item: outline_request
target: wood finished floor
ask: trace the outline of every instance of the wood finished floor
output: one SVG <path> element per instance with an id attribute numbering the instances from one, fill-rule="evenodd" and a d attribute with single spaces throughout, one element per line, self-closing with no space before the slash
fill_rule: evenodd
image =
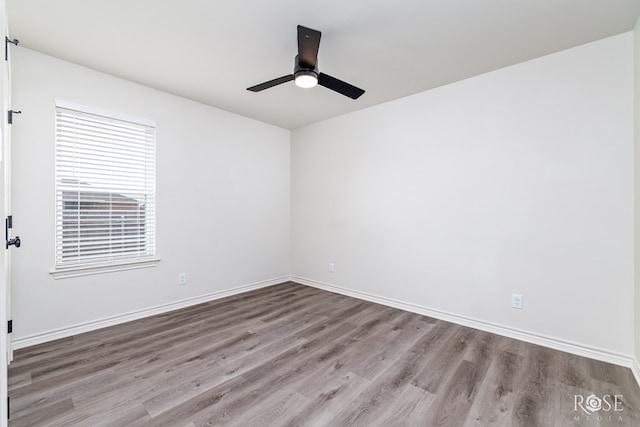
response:
<path id="1" fill-rule="evenodd" d="M 17 351 L 9 370 L 9 393 L 11 397 L 11 426 L 159 426 L 188 427 L 210 425 L 262 426 L 574 426 L 640 426 L 640 391 L 629 369 L 557 351 L 430 318 L 288 282 L 239 295 Z M 605 395 L 621 395 L 618 412 L 574 410 L 574 395 L 593 396 L 601 398 Z"/>

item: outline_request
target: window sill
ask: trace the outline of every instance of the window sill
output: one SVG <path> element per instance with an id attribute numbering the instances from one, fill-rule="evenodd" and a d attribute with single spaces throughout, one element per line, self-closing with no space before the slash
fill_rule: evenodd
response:
<path id="1" fill-rule="evenodd" d="M 107 273 L 130 270 L 137 269 L 154 267 L 158 265 L 161 259 L 148 259 L 146 260 L 142 260 L 113 264 L 98 264 L 78 266 L 72 266 L 54 269 L 49 272 L 54 279 L 61 279 Z"/>

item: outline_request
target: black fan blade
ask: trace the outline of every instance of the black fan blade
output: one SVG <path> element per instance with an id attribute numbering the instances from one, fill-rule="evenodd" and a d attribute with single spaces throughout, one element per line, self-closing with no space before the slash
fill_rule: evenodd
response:
<path id="1" fill-rule="evenodd" d="M 317 58 L 321 36 L 321 32 L 299 25 L 297 26 L 298 36 L 298 50 L 299 64 L 304 68 L 316 69 L 317 65 Z"/>
<path id="2" fill-rule="evenodd" d="M 290 74 L 285 76 L 274 79 L 257 85 L 247 88 L 247 90 L 254 92 L 258 92 L 278 85 L 294 80 L 294 75 Z"/>
<path id="3" fill-rule="evenodd" d="M 328 75 L 320 72 L 318 80 L 318 84 L 353 99 L 358 99 L 365 91 L 350 84 Z"/>

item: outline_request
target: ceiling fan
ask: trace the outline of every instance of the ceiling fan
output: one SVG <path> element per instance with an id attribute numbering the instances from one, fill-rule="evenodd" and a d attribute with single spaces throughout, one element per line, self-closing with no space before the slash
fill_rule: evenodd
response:
<path id="1" fill-rule="evenodd" d="M 286 75 L 248 88 L 246 89 L 253 92 L 257 92 L 294 80 L 297 86 L 305 88 L 310 88 L 318 84 L 353 99 L 359 98 L 365 91 L 350 84 L 326 74 L 319 72 L 317 64 L 317 58 L 321 36 L 321 32 L 299 25 L 297 26 L 298 46 L 298 54 L 295 58 L 293 74 Z"/>

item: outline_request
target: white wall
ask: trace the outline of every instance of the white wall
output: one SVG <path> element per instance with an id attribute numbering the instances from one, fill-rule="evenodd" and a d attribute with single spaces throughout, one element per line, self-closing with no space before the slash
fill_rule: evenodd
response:
<path id="1" fill-rule="evenodd" d="M 23 245 L 14 255 L 13 313 L 15 326 L 14 339 L 20 340 L 133 312 L 254 284 L 260 285 L 286 279 L 289 273 L 290 190 L 289 185 L 290 132 L 55 59 L 24 48 L 14 49 L 13 88 L 15 109 L 23 110 L 13 124 L 14 146 L 14 232 L 22 237 Z M 157 213 L 159 266 L 152 268 L 66 279 L 54 280 L 49 273 L 54 263 L 54 99 L 60 99 L 157 121 Z M 187 272 L 188 285 L 177 286 L 179 272 Z"/>
<path id="2" fill-rule="evenodd" d="M 386 298 L 485 324 L 514 330 L 630 359 L 633 352 L 633 141 L 633 90 L 632 33 L 627 33 L 292 131 L 292 275 L 299 280 L 366 296 Z M 524 311 L 511 309 L 511 293 L 524 294 Z M 335 273 L 328 272 L 327 263 L 335 262 Z"/>

